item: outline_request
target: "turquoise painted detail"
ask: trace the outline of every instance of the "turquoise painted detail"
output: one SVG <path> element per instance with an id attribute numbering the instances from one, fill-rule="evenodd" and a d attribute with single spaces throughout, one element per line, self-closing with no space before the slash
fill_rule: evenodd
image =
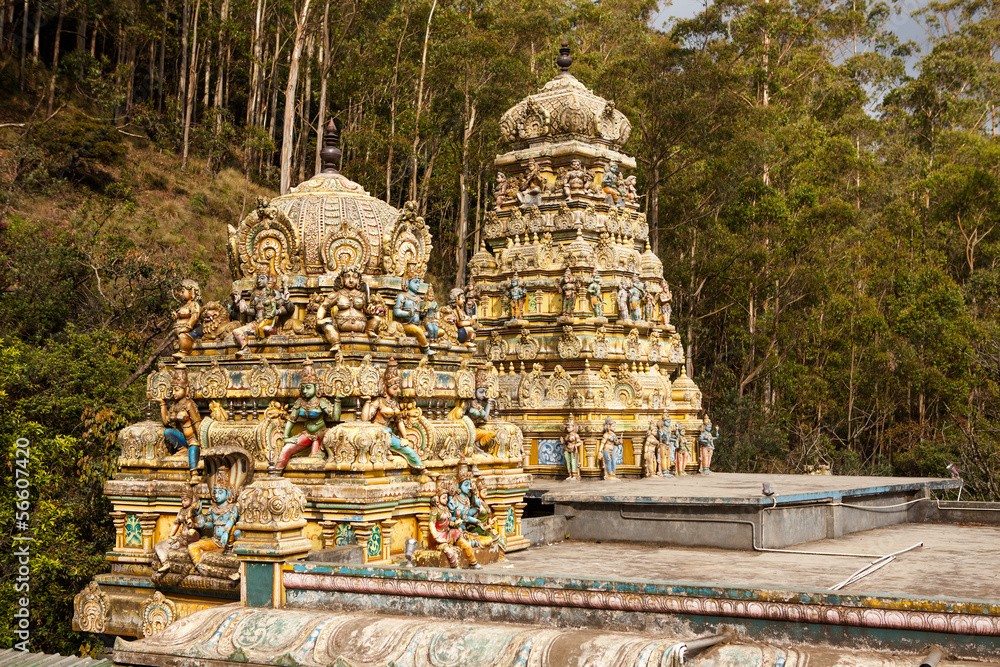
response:
<path id="1" fill-rule="evenodd" d="M 334 546 L 341 546 L 357 544 L 356 536 L 351 525 L 347 523 L 338 523 L 335 529 L 334 538 Z"/>
<path id="2" fill-rule="evenodd" d="M 507 535 L 514 535 L 516 528 L 515 512 L 513 507 L 508 507 L 505 523 L 505 531 Z"/>
<path id="3" fill-rule="evenodd" d="M 381 557 L 382 549 L 382 538 L 380 525 L 375 524 L 370 535 L 367 546 L 368 559 L 375 559 Z"/>
<path id="4" fill-rule="evenodd" d="M 246 605 L 250 607 L 271 607 L 273 603 L 274 567 L 271 563 L 254 563 L 246 562 L 245 569 Z"/>
<path id="5" fill-rule="evenodd" d="M 139 519 L 137 515 L 129 514 L 126 519 L 124 528 L 125 538 L 124 545 L 127 547 L 142 547 L 142 531 Z"/>

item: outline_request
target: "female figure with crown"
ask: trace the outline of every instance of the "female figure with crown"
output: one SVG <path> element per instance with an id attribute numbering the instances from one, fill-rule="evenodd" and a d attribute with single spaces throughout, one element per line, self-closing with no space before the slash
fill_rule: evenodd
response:
<path id="1" fill-rule="evenodd" d="M 327 422 L 335 419 L 334 407 L 328 400 L 319 396 L 319 379 L 311 360 L 306 359 L 303 365 L 303 373 L 299 388 L 300 396 L 292 406 L 285 425 L 284 445 L 278 457 L 277 468 L 283 471 L 293 455 L 311 446 L 311 457 L 317 457 L 326 432 Z M 291 433 L 294 424 L 301 420 L 304 424 L 303 430 L 295 437 Z"/>
<path id="2" fill-rule="evenodd" d="M 401 378 L 396 360 L 391 358 L 382 377 L 382 391 L 381 395 L 366 402 L 362 409 L 362 420 L 384 427 L 389 433 L 391 439 L 390 450 L 404 458 L 410 467 L 417 471 L 421 476 L 426 476 L 427 470 L 416 451 L 409 445 L 407 429 L 403 419 L 403 412 L 399 402 L 401 391 Z"/>
<path id="3" fill-rule="evenodd" d="M 164 399 L 158 399 L 162 423 L 166 426 L 164 437 L 172 454 L 176 453 L 186 447 L 188 451 L 190 474 L 194 482 L 200 455 L 200 444 L 198 433 L 201 419 L 197 404 L 188 396 L 188 385 L 187 370 L 183 363 L 178 363 L 171 373 L 171 389 L 173 400 L 169 405 Z"/>

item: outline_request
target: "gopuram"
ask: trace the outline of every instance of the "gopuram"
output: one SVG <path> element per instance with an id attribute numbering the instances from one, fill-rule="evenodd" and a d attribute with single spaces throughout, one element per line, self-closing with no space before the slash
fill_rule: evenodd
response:
<path id="1" fill-rule="evenodd" d="M 523 437 L 516 425 L 491 418 L 499 371 L 481 366 L 454 305 L 439 304 L 424 277 L 433 239 L 411 203 L 399 212 L 341 174 L 337 129 L 327 125 L 321 172 L 284 195 L 258 204 L 229 234 L 228 253 L 233 282 L 230 302 L 201 303 L 199 285 L 186 279 L 178 290 L 177 351 L 147 378 L 150 418 L 120 432 L 120 470 L 104 489 L 113 504 L 117 546 L 107 556 L 112 572 L 97 577 L 77 599 L 73 626 L 94 632 L 142 636 L 194 611 L 242 599 L 281 600 L 280 569 L 283 561 L 334 551 L 359 563 L 478 567 L 527 546 L 519 527 L 530 476 L 522 470 Z"/>
<path id="2" fill-rule="evenodd" d="M 481 246 L 470 261 L 468 293 L 483 296 L 479 320 L 487 330 L 476 340 L 488 360 L 499 365 L 499 408 L 524 431 L 527 469 L 538 476 L 637 477 L 643 473 L 643 445 L 650 423 L 668 422 L 679 447 L 694 449 L 693 439 L 700 425 L 701 393 L 686 371 L 683 343 L 671 322 L 671 296 L 660 261 L 650 248 L 647 215 L 640 213 L 634 175 L 624 178 L 621 171 L 635 166 L 635 159 L 621 152 L 632 128 L 627 118 L 613 103 L 592 93 L 568 71 L 572 60 L 565 44 L 557 61 L 562 71 L 539 91 L 522 100 L 500 118 L 501 133 L 513 149 L 496 158 L 497 180 L 494 209 L 487 213 Z M 583 447 L 566 446 L 568 425 L 573 420 Z M 658 474 L 666 474 L 671 465 L 659 456 Z M 603 437 L 613 423 L 616 438 Z M 700 467 L 692 455 L 688 469 Z"/>

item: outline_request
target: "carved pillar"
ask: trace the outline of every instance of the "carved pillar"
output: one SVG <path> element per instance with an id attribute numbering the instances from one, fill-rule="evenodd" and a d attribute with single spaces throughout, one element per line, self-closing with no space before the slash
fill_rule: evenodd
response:
<path id="1" fill-rule="evenodd" d="M 368 543 L 375 524 L 372 522 L 357 522 L 352 524 L 358 546 L 362 549 L 364 564 L 370 560 L 368 556 Z"/>
<path id="2" fill-rule="evenodd" d="M 115 551 L 122 551 L 125 547 L 125 537 L 124 533 L 125 525 L 126 513 L 121 511 L 114 511 L 110 513 L 115 530 L 116 542 Z"/>
<path id="3" fill-rule="evenodd" d="M 142 537 L 143 560 L 151 563 L 153 554 L 154 536 L 157 521 L 161 515 L 154 513 L 146 513 L 139 515 Z"/>
<path id="4" fill-rule="evenodd" d="M 524 510 L 527 504 L 526 502 L 520 502 L 514 505 L 515 511 L 515 526 L 514 535 L 522 535 L 521 526 L 521 522 Z"/>
<path id="5" fill-rule="evenodd" d="M 280 607 L 284 602 L 282 571 L 284 563 L 305 556 L 311 549 L 311 541 L 302 534 L 307 523 L 303 514 L 306 503 L 305 493 L 283 477 L 267 476 L 256 480 L 240 492 L 238 500 L 239 516 L 237 527 L 242 534 L 234 546 L 234 552 L 241 561 L 241 601 L 243 605 L 257 607 Z"/>
<path id="6" fill-rule="evenodd" d="M 399 522 L 394 519 L 387 519 L 381 522 L 382 538 L 382 559 L 387 560 L 391 558 L 391 543 L 393 527 Z"/>
<path id="7" fill-rule="evenodd" d="M 418 526 L 417 531 L 417 537 L 420 548 L 424 549 L 429 548 L 429 512 L 420 512 L 416 514 Z"/>
<path id="8" fill-rule="evenodd" d="M 329 549 L 335 547 L 336 531 L 337 522 L 335 521 L 326 520 L 318 522 L 322 530 L 322 543 L 324 549 Z"/>

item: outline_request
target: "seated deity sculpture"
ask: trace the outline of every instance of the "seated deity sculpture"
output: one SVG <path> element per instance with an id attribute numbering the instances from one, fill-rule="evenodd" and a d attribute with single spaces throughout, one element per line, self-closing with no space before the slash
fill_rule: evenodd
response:
<path id="1" fill-rule="evenodd" d="M 341 335 L 355 335 L 364 333 L 372 340 L 376 339 L 378 321 L 377 306 L 372 299 L 366 283 L 362 280 L 360 270 L 350 267 L 342 271 L 335 282 L 339 287 L 322 301 L 316 314 L 317 327 L 330 347 L 332 353 L 340 349 Z"/>
<path id="2" fill-rule="evenodd" d="M 583 169 L 582 162 L 578 159 L 573 159 L 570 168 L 563 176 L 564 182 L 563 189 L 565 198 L 568 199 L 574 194 L 583 194 L 587 192 L 592 180 L 591 174 Z"/>
<path id="3" fill-rule="evenodd" d="M 257 340 L 262 340 L 279 331 L 278 318 L 287 313 L 290 307 L 290 299 L 287 288 L 280 292 L 272 288 L 268 276 L 260 273 L 256 279 L 255 287 L 247 299 L 238 291 L 233 292 L 232 296 L 234 309 L 240 314 L 250 314 L 254 318 L 246 324 L 233 331 L 234 340 L 239 346 L 238 355 L 243 356 L 251 353 L 248 344 L 249 337 L 254 336 Z"/>

